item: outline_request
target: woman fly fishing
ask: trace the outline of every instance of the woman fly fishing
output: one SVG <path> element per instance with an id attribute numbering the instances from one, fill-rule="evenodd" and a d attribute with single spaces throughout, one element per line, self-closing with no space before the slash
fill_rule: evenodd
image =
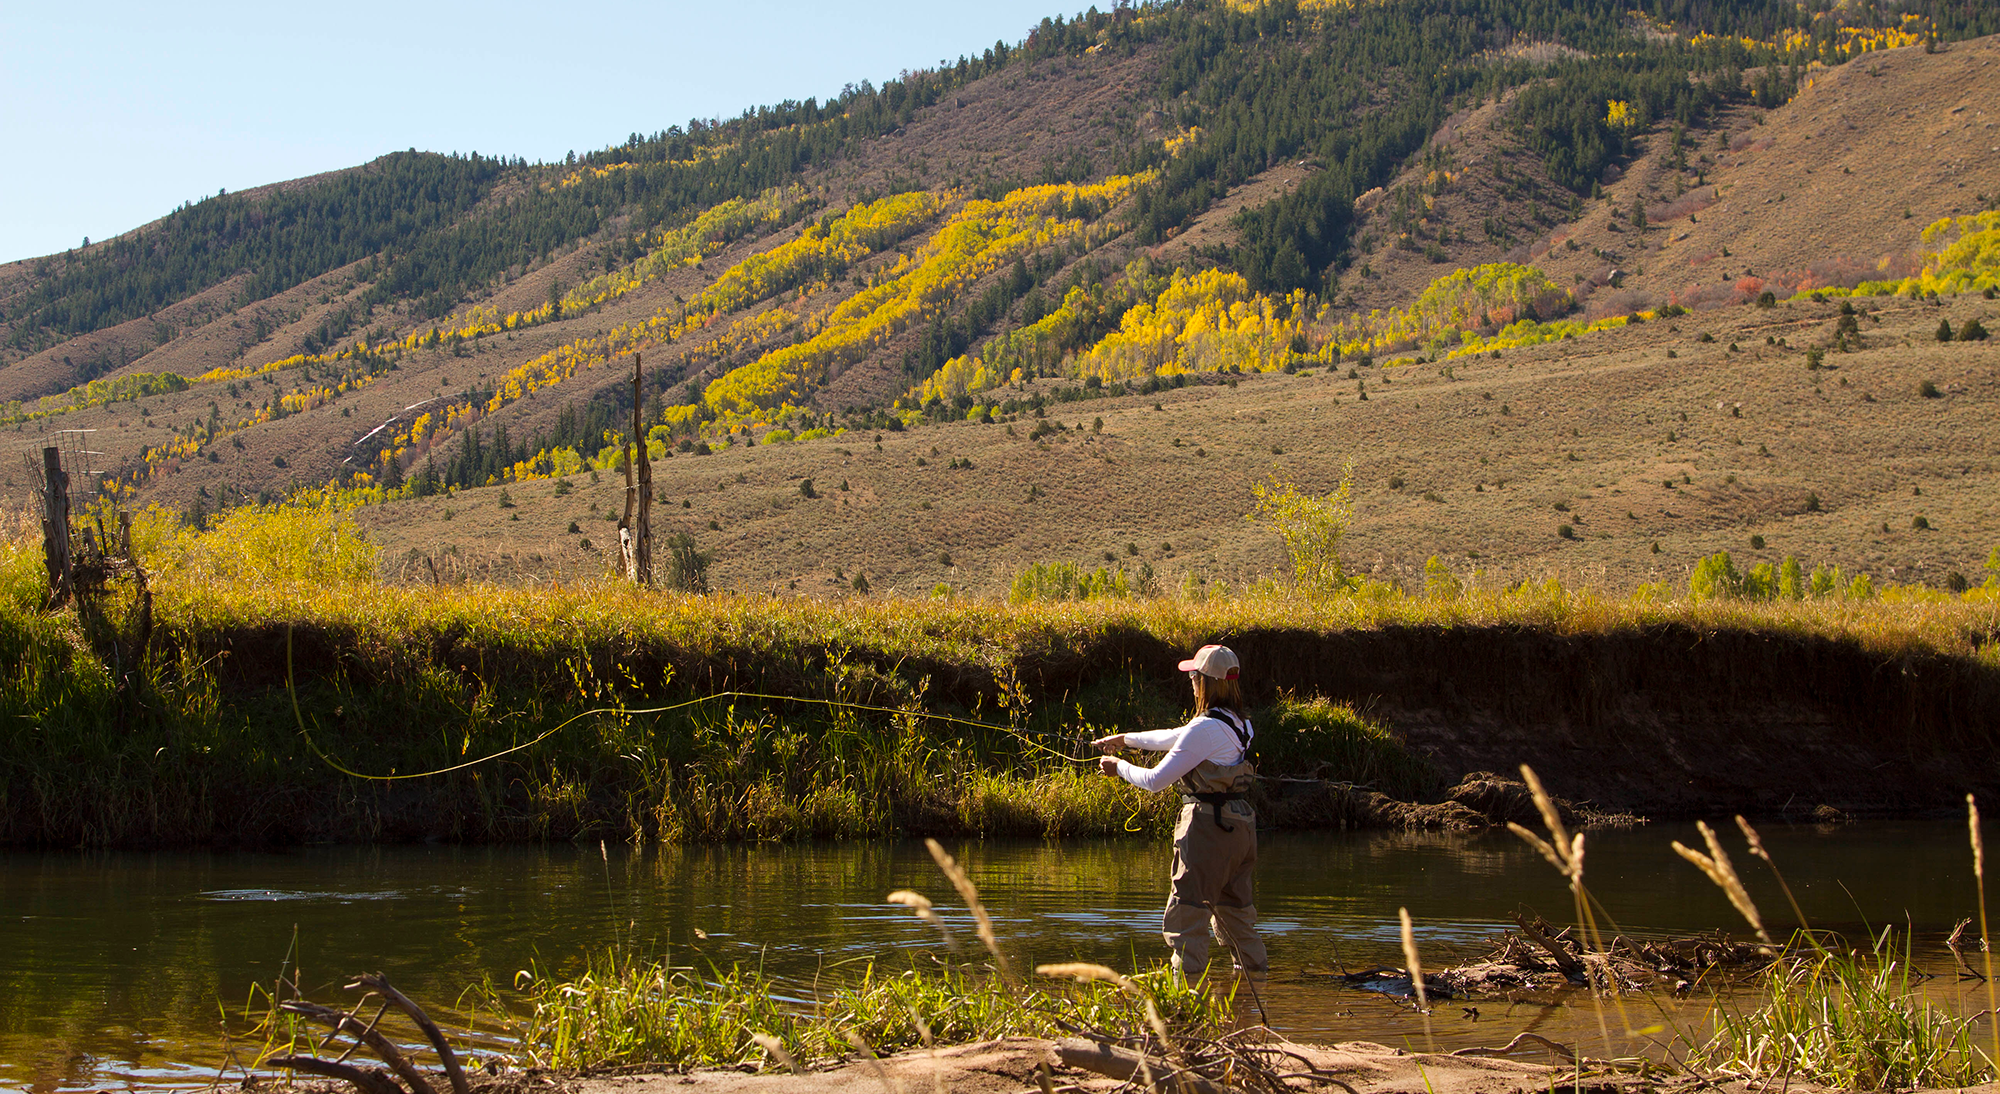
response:
<path id="1" fill-rule="evenodd" d="M 1239 657 L 1227 647 L 1207 644 L 1179 666 L 1192 683 L 1196 715 L 1178 728 L 1106 736 L 1091 743 L 1100 751 L 1099 770 L 1152 792 L 1178 784 L 1183 802 L 1175 830 L 1171 884 L 1163 921 L 1163 936 L 1183 977 L 1200 977 L 1207 964 L 1211 932 L 1231 950 L 1237 970 L 1257 981 L 1268 973 L 1266 948 L 1257 932 L 1252 880 L 1257 853 L 1256 814 L 1245 797 L 1255 774 L 1247 753 L 1255 731 L 1243 711 Z M 1145 769 L 1112 754 L 1128 747 L 1166 754 L 1156 766 Z"/>

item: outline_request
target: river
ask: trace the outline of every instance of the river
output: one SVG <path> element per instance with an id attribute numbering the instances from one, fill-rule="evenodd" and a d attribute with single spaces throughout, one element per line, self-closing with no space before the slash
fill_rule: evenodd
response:
<path id="1" fill-rule="evenodd" d="M 334 1003 L 347 973 L 379 971 L 442 1017 L 464 1019 L 453 1004 L 471 984 L 509 985 L 518 970 L 572 971 L 586 955 L 619 946 L 702 968 L 756 963 L 800 996 L 872 959 L 898 969 L 939 942 L 933 931 L 881 897 L 899 887 L 927 892 L 970 940 L 969 919 L 919 841 L 683 847 L 517 846 L 314 847 L 284 852 L 0 853 L 0 1090 L 48 1092 L 206 1085 L 228 1066 L 227 1042 L 255 985 L 269 986 L 294 954 L 309 997 Z M 1328 971 L 1401 964 L 1397 908 L 1409 908 L 1427 967 L 1476 956 L 1522 905 L 1560 924 L 1573 918 L 1565 883 L 1537 854 L 1505 831 L 1463 836 L 1375 832 L 1267 833 L 1258 878 L 1260 908 L 1275 967 L 1264 1002 L 1273 1025 L 1299 1038 L 1422 1045 L 1423 1023 L 1399 1001 L 1333 983 Z M 1082 958 L 1126 969 L 1161 957 L 1158 920 L 1170 850 L 1156 841 L 952 842 L 995 916 L 1000 937 L 1020 965 Z M 1964 822 L 1867 822 L 1834 828 L 1766 824 L 1763 835 L 1813 926 L 1860 934 L 1891 924 L 1916 928 L 1918 965 L 1944 975 L 1931 990 L 1957 993 L 1940 940 L 1959 918 L 1977 914 Z M 1668 847 L 1671 839 L 1700 845 L 1691 826 L 1651 825 L 1589 836 L 1586 881 L 1620 931 L 1636 937 L 1746 928 L 1720 892 Z M 1560 1039 L 1599 1036 L 1586 997 L 1574 1005 L 1482 1003 L 1477 1019 L 1454 1004 L 1435 1008 L 1432 1034 L 1439 1048 L 1500 1043 L 1526 1027 Z M 1756 900 L 1775 927 L 1792 925 L 1785 897 L 1731 828 L 1728 842 Z M 1708 1001 L 1642 1000 L 1652 1018 L 1699 1027 Z"/>

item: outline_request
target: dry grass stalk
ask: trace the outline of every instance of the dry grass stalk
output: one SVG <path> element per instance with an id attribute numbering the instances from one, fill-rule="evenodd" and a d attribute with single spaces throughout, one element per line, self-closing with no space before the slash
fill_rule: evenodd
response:
<path id="1" fill-rule="evenodd" d="M 1550 839 L 1545 840 L 1517 823 L 1509 822 L 1508 828 L 1536 849 L 1569 882 L 1576 918 L 1593 950 L 1601 954 L 1606 950 L 1590 906 L 1590 898 L 1584 885 L 1585 841 L 1583 833 L 1569 834 L 1562 822 L 1559 810 L 1531 767 L 1523 763 L 1519 769 L 1548 830 Z M 1632 1028 L 1606 964 L 1585 961 L 1584 967 L 1591 989 L 1600 1031 L 1608 1054 L 1615 1054 L 1603 1005 L 1604 995 L 1610 995 L 1627 1030 Z"/>
<path id="2" fill-rule="evenodd" d="M 770 1034 L 759 1031 L 751 1033 L 751 1039 L 765 1051 L 774 1061 L 788 1069 L 793 1075 L 804 1075 L 804 1070 L 785 1047 L 780 1039 Z"/>
<path id="3" fill-rule="evenodd" d="M 1429 1006 L 1411 918 L 1406 907 L 1401 907 L 1399 911 L 1401 942 L 1407 966 L 1417 998 L 1420 1013 L 1424 1021 L 1427 1046 L 1434 1049 Z"/>
<path id="4" fill-rule="evenodd" d="M 1766 862 L 1777 879 L 1790 905 L 1801 930 L 1807 932 L 1806 937 L 1811 940 L 1810 928 L 1801 908 L 1774 860 L 1763 845 L 1760 835 L 1740 814 L 1733 818 L 1747 841 L 1752 854 Z"/>
<path id="5" fill-rule="evenodd" d="M 1098 964 L 1077 962 L 1041 965 L 1035 968 L 1037 975 L 1073 979 L 1083 982 L 1099 981 L 1113 984 L 1125 993 L 1141 1000 L 1144 1006 L 1148 1024 L 1163 1046 L 1171 1050 L 1173 1042 L 1152 998 L 1137 982 L 1107 967 Z"/>
<path id="6" fill-rule="evenodd" d="M 1984 883 L 1984 850 L 1980 819 L 1975 796 L 1967 794 L 1969 832 L 1972 851 L 1981 928 L 1981 942 L 1986 988 L 1989 1000 L 1988 1021 L 1993 1030 L 1994 1053 L 1991 1059 L 2000 1067 L 2000 991 L 1996 993 Z"/>
<path id="7" fill-rule="evenodd" d="M 1559 811 L 1532 768 L 1524 764 L 1519 768 L 1550 834 L 1550 839 L 1546 841 L 1518 823 L 1509 822 L 1508 828 L 1542 854 L 1545 859 L 1569 880 L 1573 892 L 1581 892 L 1584 855 L 1584 838 L 1582 832 L 1570 836 L 1561 820 Z"/>
<path id="8" fill-rule="evenodd" d="M 956 940 L 947 923 L 935 912 L 933 903 L 926 896 L 911 890 L 898 890 L 888 894 L 885 898 L 887 902 L 909 906 L 917 918 L 932 925 L 939 930 L 947 947 L 954 951 L 958 950 Z"/>
<path id="9" fill-rule="evenodd" d="M 1414 936 L 1412 920 L 1406 908 L 1399 908 L 1399 913 L 1402 948 L 1420 1008 L 1428 1011 L 1428 1002 L 1417 948 Z"/>
<path id="10" fill-rule="evenodd" d="M 978 936 L 995 960 L 999 973 L 1010 989 L 1018 987 L 1009 964 L 999 945 L 991 920 L 980 899 L 977 888 L 951 855 L 934 839 L 926 838 L 926 847 L 940 868 L 952 882 L 974 918 Z"/>
<path id="11" fill-rule="evenodd" d="M 844 1035 L 848 1043 L 859 1053 L 871 1072 L 881 1083 L 888 1094 L 903 1094 L 902 1087 L 890 1076 L 877 1055 L 865 1039 L 857 1031 L 847 1030 Z"/>
<path id="12" fill-rule="evenodd" d="M 1136 996 L 1145 994 L 1139 985 L 1128 977 L 1105 966 L 1091 963 L 1076 962 L 1039 965 L 1034 969 L 1037 975 L 1059 978 L 1069 978 L 1083 982 L 1098 981 L 1111 983 L 1127 993 Z"/>
<path id="13" fill-rule="evenodd" d="M 1705 822 L 1697 822 L 1697 828 L 1705 840 L 1709 853 L 1705 855 L 1676 841 L 1672 843 L 1673 849 L 1685 859 L 1698 867 L 1721 889 L 1736 909 L 1742 914 L 1765 944 L 1775 945 L 1762 922 L 1761 917 L 1714 832 Z"/>

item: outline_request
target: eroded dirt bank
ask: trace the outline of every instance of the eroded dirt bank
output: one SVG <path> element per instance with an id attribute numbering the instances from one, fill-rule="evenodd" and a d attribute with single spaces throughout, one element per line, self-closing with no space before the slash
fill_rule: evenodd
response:
<path id="1" fill-rule="evenodd" d="M 1267 689 L 1287 688 L 1347 700 L 1390 725 L 1409 746 L 1430 756 L 1451 776 L 1480 770 L 1513 773 L 1521 763 L 1533 765 L 1553 793 L 1600 808 L 1659 818 L 1709 816 L 1734 812 L 1809 814 L 1823 806 L 1851 814 L 1910 814 L 1961 808 L 1964 794 L 2000 791 L 1995 729 L 2000 729 L 2000 671 L 1981 661 L 1924 651 L 1887 655 L 1820 636 L 1661 626 L 1608 633 L 1565 634 L 1525 627 L 1397 628 L 1314 636 L 1252 632 L 1236 639 L 1252 663 L 1268 666 Z"/>

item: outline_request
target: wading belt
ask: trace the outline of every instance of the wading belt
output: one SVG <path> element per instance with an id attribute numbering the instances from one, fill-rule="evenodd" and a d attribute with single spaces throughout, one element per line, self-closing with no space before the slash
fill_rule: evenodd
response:
<path id="1" fill-rule="evenodd" d="M 1182 789 L 1183 804 L 1206 804 L 1214 807 L 1214 818 L 1216 826 L 1225 832 L 1233 833 L 1234 828 L 1223 822 L 1222 814 L 1225 804 L 1231 801 L 1245 800 L 1246 794 L 1233 792 L 1199 793 Z M 1249 739 L 1242 727 L 1234 718 L 1217 708 L 1209 711 L 1208 715 L 1225 724 L 1237 738 L 1241 750 L 1239 764 L 1247 757 Z"/>

